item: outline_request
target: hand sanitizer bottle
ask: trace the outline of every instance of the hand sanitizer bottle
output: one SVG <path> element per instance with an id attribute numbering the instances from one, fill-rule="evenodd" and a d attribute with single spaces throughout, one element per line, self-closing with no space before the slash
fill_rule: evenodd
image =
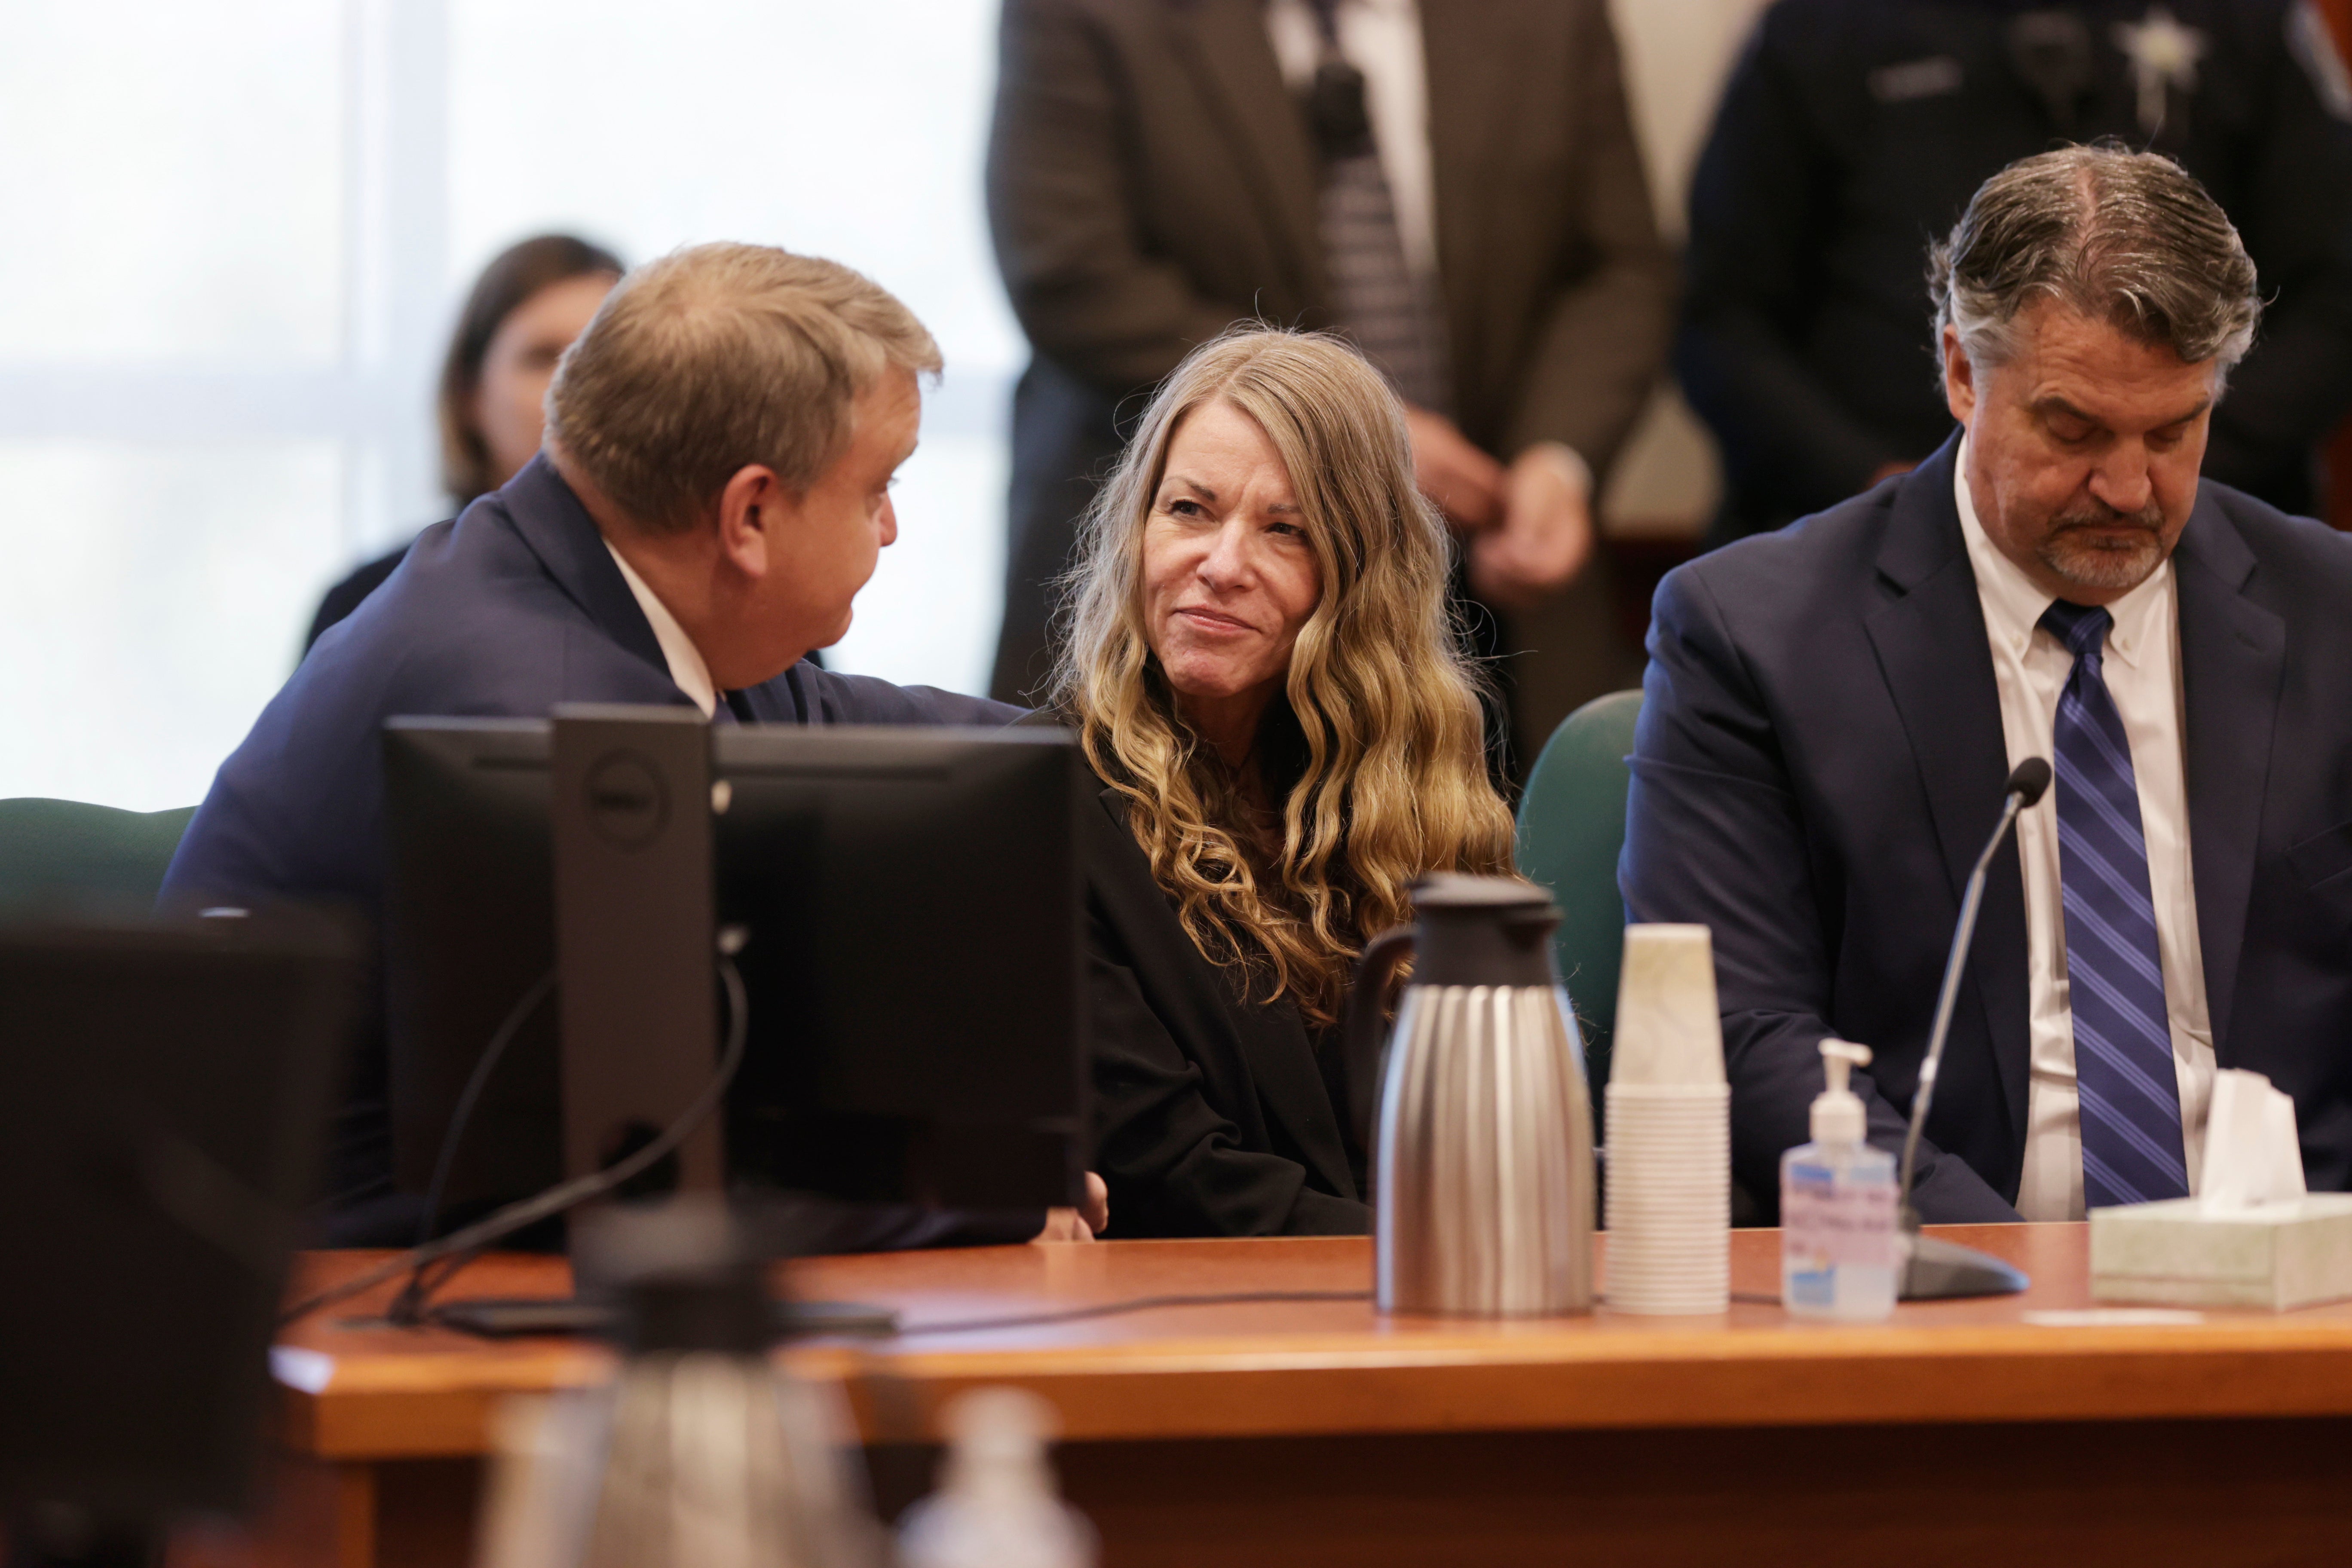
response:
<path id="1" fill-rule="evenodd" d="M 1787 1151 L 1781 1163 L 1782 1300 L 1792 1316 L 1872 1321 L 1890 1316 L 1895 1303 L 1898 1252 L 1895 1156 L 1865 1142 L 1866 1119 L 1863 1101 L 1848 1089 L 1848 1072 L 1872 1059 L 1867 1047 L 1830 1037 L 1821 1042 L 1828 1086 L 1811 1106 L 1811 1142 Z"/>
<path id="2" fill-rule="evenodd" d="M 1045 1450 L 1054 1427 L 1054 1409 L 1035 1394 L 1010 1387 L 990 1387 L 961 1394 L 942 1414 L 951 1441 L 939 1490 L 913 1506 L 901 1521 L 899 1562 L 905 1568 L 1095 1568 L 1097 1539 L 1089 1521 L 1061 1500 Z"/>

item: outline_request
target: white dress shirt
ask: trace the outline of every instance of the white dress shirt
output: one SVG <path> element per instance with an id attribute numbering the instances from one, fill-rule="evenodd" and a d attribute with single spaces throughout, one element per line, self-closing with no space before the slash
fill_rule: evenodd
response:
<path id="1" fill-rule="evenodd" d="M 1433 179 L 1428 127 L 1426 74 L 1419 13 L 1414 0 L 1340 0 L 1335 19 L 1342 55 L 1365 76 L 1367 106 L 1382 172 L 1390 188 L 1406 265 L 1417 283 L 1431 285 L 1437 276 Z M 1320 28 L 1307 0 L 1272 0 L 1266 6 L 1267 27 L 1286 80 L 1297 91 L 1311 82 L 1323 52 Z"/>
<path id="2" fill-rule="evenodd" d="M 2197 920 L 2182 745 L 2184 727 L 2175 575 L 2168 559 L 2149 579 L 2107 607 L 2113 621 L 2105 644 L 2102 676 L 2126 732 L 2138 797 L 2182 1120 L 2183 1152 L 2191 1192 L 2197 1189 L 2206 1118 L 2215 1068 Z M 2027 1220 L 2079 1220 L 2084 1216 L 2080 1127 L 2053 786 L 2016 825 L 2023 876 L 2029 961 L 2030 1081 L 2025 1157 L 2017 1208 Z M 1990 540 L 1973 506 L 1965 437 L 1958 449 L 1956 498 L 1988 633 L 2010 765 L 2037 756 L 2053 760 L 2056 706 L 2075 662 L 2063 643 L 2036 624 L 2053 601 Z"/>
<path id="3" fill-rule="evenodd" d="M 607 539 L 606 546 L 655 634 L 674 682 L 709 719 L 716 712 L 717 692 L 703 656 L 667 606 Z"/>

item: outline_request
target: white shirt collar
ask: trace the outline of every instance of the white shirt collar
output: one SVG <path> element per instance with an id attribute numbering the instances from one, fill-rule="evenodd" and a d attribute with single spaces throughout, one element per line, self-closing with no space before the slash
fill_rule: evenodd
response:
<path id="1" fill-rule="evenodd" d="M 673 615 L 616 549 L 605 539 L 606 547 L 656 635 L 673 682 L 709 719 L 716 712 L 717 692 L 703 657 Z"/>
<path id="2" fill-rule="evenodd" d="M 1990 634 L 2021 658 L 2029 647 L 2040 619 L 2057 597 L 2042 590 L 1990 539 L 1978 516 L 1968 478 L 1969 438 L 1963 434 L 1955 457 L 1955 498 Z M 2108 606 L 2112 623 L 2105 646 L 2124 662 L 2136 668 L 2161 630 L 2169 603 L 2172 564 L 2168 557 L 2148 579 Z"/>

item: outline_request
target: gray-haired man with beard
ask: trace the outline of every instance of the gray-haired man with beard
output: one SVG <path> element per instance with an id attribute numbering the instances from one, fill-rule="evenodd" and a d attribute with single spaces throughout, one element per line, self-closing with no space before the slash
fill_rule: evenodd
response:
<path id="1" fill-rule="evenodd" d="M 2057 784 L 2020 822 L 2015 850 L 1997 856 L 1923 1151 L 1917 1207 L 1928 1221 L 2081 1218 L 2088 1207 L 2192 1193 L 2216 1068 L 2253 1068 L 2294 1095 L 2313 1188 L 2352 1187 L 2352 540 L 2199 477 L 2212 409 L 2259 324 L 2255 269 L 2223 213 L 2179 167 L 2158 156 L 2076 146 L 2017 163 L 1985 183 L 1931 262 L 1946 396 L 1962 428 L 1919 469 L 1779 533 L 1747 541 L 1671 574 L 1657 595 L 1621 879 L 1633 920 L 1705 922 L 1715 934 L 1739 1180 L 1769 1206 L 1778 1154 L 1803 1139 L 1825 1034 L 1868 1043 L 1871 1141 L 1898 1147 L 1965 879 L 2001 807 L 2003 777 L 2026 757 L 2049 758 Z"/>

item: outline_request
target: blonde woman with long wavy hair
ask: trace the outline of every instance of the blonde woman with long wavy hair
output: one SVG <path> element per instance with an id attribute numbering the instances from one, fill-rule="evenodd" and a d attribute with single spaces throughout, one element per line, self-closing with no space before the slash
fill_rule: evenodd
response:
<path id="1" fill-rule="evenodd" d="M 1513 825 L 1486 773 L 1478 686 L 1446 605 L 1449 533 L 1415 485 L 1402 405 L 1360 354 L 1334 337 L 1262 329 L 1233 331 L 1196 350 L 1159 390 L 1084 524 L 1049 710 L 1074 728 L 1102 785 L 1102 813 L 1087 812 L 1098 1169 L 1109 1183 L 1113 1236 L 1362 1232 L 1364 1154 L 1339 1110 L 1348 1100 L 1329 1049 L 1352 963 L 1369 937 L 1409 917 L 1409 884 L 1430 871 L 1506 872 Z"/>

